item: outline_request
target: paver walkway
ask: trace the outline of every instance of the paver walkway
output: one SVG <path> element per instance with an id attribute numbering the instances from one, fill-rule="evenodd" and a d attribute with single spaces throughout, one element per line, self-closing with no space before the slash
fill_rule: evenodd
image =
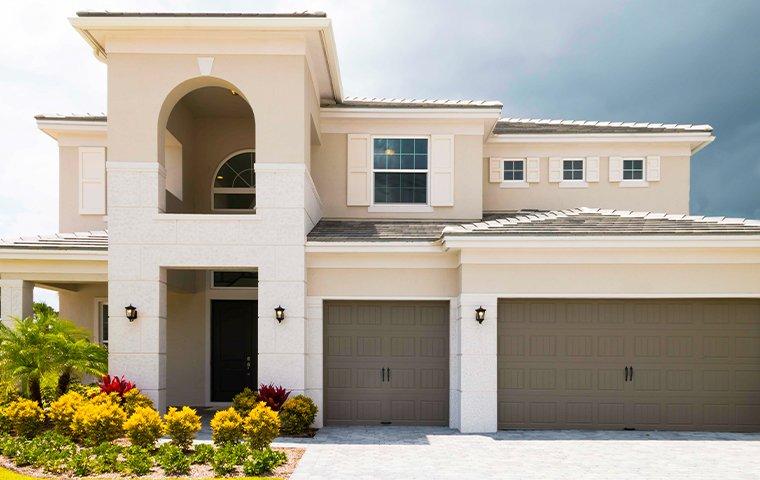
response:
<path id="1" fill-rule="evenodd" d="M 760 479 L 760 434 L 647 432 L 505 431 L 487 435 L 465 435 L 446 428 L 388 427 L 329 427 L 322 429 L 314 439 L 279 439 L 276 445 L 303 446 L 307 450 L 291 480 L 350 480 L 417 479 L 431 480 L 446 479 L 560 479 L 577 480 L 582 479 L 615 480 L 634 479 L 697 480 Z"/>

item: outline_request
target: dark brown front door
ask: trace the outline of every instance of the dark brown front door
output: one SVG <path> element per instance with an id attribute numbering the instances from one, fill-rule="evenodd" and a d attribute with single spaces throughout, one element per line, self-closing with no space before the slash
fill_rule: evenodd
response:
<path id="1" fill-rule="evenodd" d="M 249 300 L 211 300 L 211 359 L 212 365 L 211 400 L 217 402 L 224 402 L 231 401 L 233 396 L 246 387 L 255 388 L 257 380 L 257 302 Z"/>
<path id="2" fill-rule="evenodd" d="M 376 424 L 411 425 L 448 425 L 449 369 L 449 307 L 447 302 L 373 301 L 334 301 L 325 303 L 324 327 L 325 422 L 330 425 L 371 425 Z"/>

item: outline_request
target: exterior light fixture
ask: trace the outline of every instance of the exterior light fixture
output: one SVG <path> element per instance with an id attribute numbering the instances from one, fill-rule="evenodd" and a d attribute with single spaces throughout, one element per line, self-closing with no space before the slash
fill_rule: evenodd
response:
<path id="1" fill-rule="evenodd" d="M 285 310 L 286 309 L 279 305 L 274 309 L 275 313 L 275 319 L 280 323 L 284 320 L 285 316 Z"/>
<path id="2" fill-rule="evenodd" d="M 486 309 L 481 306 L 475 310 L 476 315 L 475 316 L 476 321 L 480 324 L 484 321 L 486 312 Z"/>
<path id="3" fill-rule="evenodd" d="M 237 96 L 238 94 L 238 92 L 236 90 L 232 89 L 230 89 L 230 93 L 234 96 Z"/>
<path id="4" fill-rule="evenodd" d="M 125 307 L 125 314 L 127 318 L 130 322 L 132 322 L 136 319 L 138 315 L 137 312 L 137 308 L 130 304 L 129 306 Z"/>

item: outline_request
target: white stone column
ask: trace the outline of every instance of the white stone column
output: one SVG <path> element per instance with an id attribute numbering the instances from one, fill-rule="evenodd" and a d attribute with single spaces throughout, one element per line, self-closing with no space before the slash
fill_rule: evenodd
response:
<path id="1" fill-rule="evenodd" d="M 293 395 L 306 393 L 306 292 L 305 237 L 306 214 L 304 204 L 304 176 L 305 168 L 303 164 L 256 163 L 257 205 L 255 214 L 263 219 L 262 228 L 270 230 L 273 245 L 274 261 L 259 268 L 258 306 L 259 310 L 258 331 L 258 383 L 273 383 L 281 385 L 292 391 Z M 285 308 L 285 318 L 281 323 L 276 320 L 274 309 L 278 306 Z"/>
<path id="2" fill-rule="evenodd" d="M 33 293 L 34 283 L 28 281 L 13 279 L 2 279 L 0 282 L 0 318 L 5 323 L 10 322 L 10 317 L 23 318 L 33 315 Z"/>
<path id="3" fill-rule="evenodd" d="M 165 170 L 156 162 L 108 162 L 108 197 L 109 259 L 108 263 L 109 333 L 109 373 L 134 381 L 139 389 L 151 398 L 159 411 L 166 411 L 166 271 L 151 254 L 158 244 L 175 241 L 174 232 L 155 223 L 155 216 L 164 209 Z M 126 318 L 125 307 L 131 304 L 137 308 L 138 316 L 132 323 Z"/>
<path id="4" fill-rule="evenodd" d="M 323 348 L 323 299 L 319 297 L 307 297 L 306 302 L 307 309 L 306 320 L 306 390 L 305 394 L 313 400 L 318 409 L 317 415 L 312 426 L 319 429 L 324 425 Z"/>
<path id="5" fill-rule="evenodd" d="M 452 327 L 452 370 L 459 373 L 456 380 L 456 373 L 452 374 L 452 385 L 457 385 L 458 389 L 452 392 L 452 409 L 459 409 L 451 415 L 452 425 L 464 433 L 479 433 L 496 432 L 497 426 L 497 297 L 493 295 L 475 294 L 463 294 L 459 296 L 457 319 Z M 486 318 L 481 324 L 475 320 L 475 310 L 481 306 L 486 309 Z"/>

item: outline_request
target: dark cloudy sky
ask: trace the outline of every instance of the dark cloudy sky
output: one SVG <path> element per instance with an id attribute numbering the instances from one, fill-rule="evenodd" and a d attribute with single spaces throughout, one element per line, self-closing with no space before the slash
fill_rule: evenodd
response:
<path id="1" fill-rule="evenodd" d="M 78 10 L 147 11 L 326 11 L 333 21 L 346 94 L 395 97 L 496 99 L 504 103 L 504 116 L 593 120 L 710 123 L 718 139 L 692 160 L 692 213 L 760 218 L 760 1 L 449 1 L 289 1 L 219 1 L 27 0 L 4 4 L 0 24 L 0 40 L 5 47 L 0 54 L 0 86 L 4 92 L 0 118 L 0 138 L 4 154 L 0 160 L 0 237 L 57 230 L 58 167 L 56 144 L 35 128 L 34 113 L 105 112 L 106 96 L 105 66 L 95 60 L 85 43 L 65 20 Z"/>

